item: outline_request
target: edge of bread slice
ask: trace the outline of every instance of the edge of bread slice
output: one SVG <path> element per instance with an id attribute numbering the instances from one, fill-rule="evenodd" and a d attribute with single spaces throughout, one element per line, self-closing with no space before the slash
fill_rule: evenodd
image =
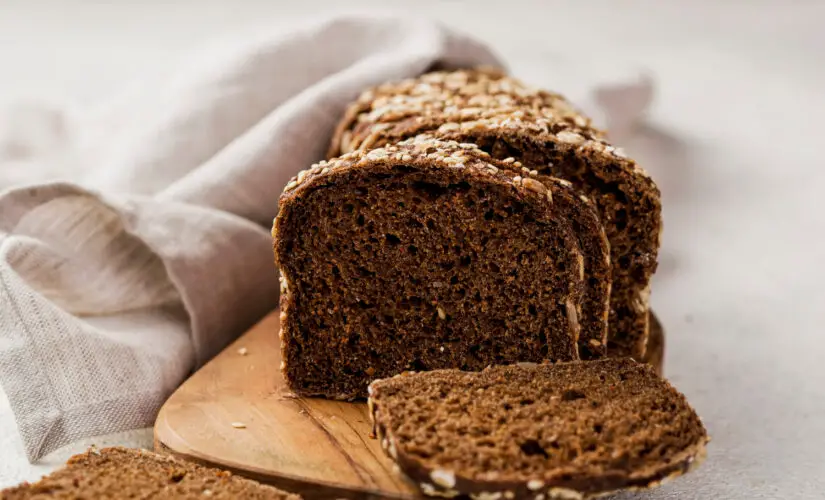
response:
<path id="1" fill-rule="evenodd" d="M 300 500 L 300 496 L 293 494 L 237 476 L 227 471 L 202 466 L 175 458 L 140 449 L 116 447 L 98 449 L 94 447 L 83 453 L 71 457 L 65 466 L 33 483 L 25 483 L 0 491 L 0 497 L 4 500 L 27 500 L 55 498 L 76 499 L 91 498 L 102 499 L 135 498 L 201 499 L 205 498 L 220 499 L 246 498 L 251 499 Z"/>
<path id="2" fill-rule="evenodd" d="M 651 488 L 693 469 L 703 460 L 708 439 L 703 423 L 682 394 L 654 373 L 653 367 L 625 358 L 611 358 L 597 361 L 558 363 L 554 365 L 516 365 L 491 367 L 479 373 L 448 370 L 415 373 L 376 381 L 370 385 L 370 414 L 383 449 L 425 494 L 452 497 L 464 494 L 474 498 L 588 499 L 621 490 Z"/>

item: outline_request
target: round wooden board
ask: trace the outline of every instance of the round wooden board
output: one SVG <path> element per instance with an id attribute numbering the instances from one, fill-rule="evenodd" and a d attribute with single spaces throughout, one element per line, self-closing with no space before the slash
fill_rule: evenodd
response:
<path id="1" fill-rule="evenodd" d="M 370 438 L 372 429 L 366 403 L 351 403 L 312 398 L 297 398 L 287 390 L 279 369 L 281 359 L 278 339 L 279 317 L 277 311 L 272 313 L 187 380 L 162 407 L 155 424 L 154 437 L 155 449 L 189 460 L 224 469 L 313 498 L 416 498 L 420 495 L 414 486 L 393 470 L 393 464 L 383 453 L 377 440 Z M 238 421 L 246 426 L 241 429 L 232 426 Z M 241 348 L 246 348 L 246 355 L 238 353 Z"/>
<path id="2" fill-rule="evenodd" d="M 366 404 L 342 402 L 315 398 L 297 398 L 287 390 L 279 369 L 281 359 L 278 336 L 279 315 L 276 310 L 199 370 L 178 389 L 163 406 L 154 425 L 155 449 L 192 461 L 232 471 L 238 474 L 300 494 L 307 498 L 386 498 L 407 499 L 418 498 L 420 494 L 414 485 L 394 471 L 392 462 L 383 454 L 378 441 L 370 437 L 372 429 Z M 656 365 L 660 373 L 664 349 L 664 336 L 660 324 L 651 313 L 653 348 L 646 361 Z M 232 423 L 242 423 L 245 428 L 234 428 Z"/>

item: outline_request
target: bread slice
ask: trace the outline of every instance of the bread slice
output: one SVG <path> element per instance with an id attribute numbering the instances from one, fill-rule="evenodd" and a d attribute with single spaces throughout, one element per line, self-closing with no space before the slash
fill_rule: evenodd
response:
<path id="1" fill-rule="evenodd" d="M 365 397 L 369 381 L 409 370 L 448 368 L 479 370 L 490 364 L 578 359 L 577 339 L 584 287 L 584 259 L 565 213 L 554 206 L 553 193 L 541 182 L 491 165 L 486 155 L 473 145 L 419 138 L 372 151 L 351 153 L 303 172 L 287 185 L 273 229 L 275 256 L 283 278 L 281 299 L 283 372 L 287 383 L 296 393 L 346 399 Z"/>
<path id="2" fill-rule="evenodd" d="M 300 496 L 233 475 L 228 472 L 201 466 L 143 450 L 120 448 L 91 449 L 85 453 L 73 456 L 64 467 L 34 483 L 26 483 L 1 491 L 0 496 L 3 500 L 28 500 L 57 498 L 66 499 L 112 499 L 135 498 L 194 499 L 278 499 L 299 500 Z"/>
<path id="3" fill-rule="evenodd" d="M 584 499 L 623 489 L 649 488 L 695 467 L 703 458 L 708 437 L 700 419 L 682 395 L 654 373 L 651 367 L 623 357 L 595 361 L 523 366 L 496 366 L 477 373 L 446 370 L 409 374 L 371 383 L 369 405 L 376 432 L 385 451 L 425 494 L 451 497 L 467 493 L 473 498 L 548 498 Z"/>
<path id="4" fill-rule="evenodd" d="M 609 243 L 593 202 L 586 197 L 579 195 L 569 181 L 538 174 L 537 170 L 531 170 L 516 160 L 506 161 L 493 159 L 486 153 L 474 148 L 469 148 L 477 155 L 498 169 L 516 178 L 532 179 L 541 182 L 547 189 L 554 208 L 571 226 L 583 258 L 582 266 L 584 285 L 581 308 L 578 314 L 578 348 L 580 358 L 587 360 L 605 357 L 607 344 L 607 322 L 609 314 L 609 301 L 611 290 L 611 268 Z M 438 140 L 433 137 L 423 134 L 416 137 L 416 141 Z"/>
<path id="5" fill-rule="evenodd" d="M 577 194 L 571 183 L 564 180 L 537 174 L 536 170 L 529 170 L 518 162 L 507 163 L 493 160 L 487 160 L 503 169 L 512 168 L 515 173 L 542 183 L 552 195 L 553 205 L 561 217 L 569 222 L 583 258 L 582 268 L 583 288 L 582 303 L 579 316 L 578 347 L 580 359 L 589 360 L 605 357 L 607 346 L 608 322 L 610 307 L 610 297 L 612 286 L 611 263 L 609 245 L 604 228 L 600 221 L 594 205 L 590 200 Z"/>
<path id="6" fill-rule="evenodd" d="M 609 244 L 595 207 L 591 200 L 578 194 L 570 182 L 544 175 L 539 175 L 536 170 L 530 170 L 517 161 L 509 162 L 491 159 L 487 161 L 505 171 L 509 169 L 517 175 L 538 180 L 552 193 L 553 205 L 560 215 L 570 223 L 583 258 L 582 270 L 584 279 L 581 312 L 578 317 L 579 328 L 578 345 L 580 359 L 590 360 L 606 356 L 608 337 L 608 323 L 610 308 L 610 298 L 612 287 L 612 270 Z"/>
<path id="7" fill-rule="evenodd" d="M 610 242 L 613 271 L 613 286 L 608 332 L 608 350 L 618 355 L 643 359 L 648 331 L 648 300 L 650 279 L 656 268 L 661 226 L 660 194 L 654 182 L 637 164 L 607 142 L 603 133 L 559 95 L 529 88 L 520 82 L 496 72 L 463 70 L 425 74 L 420 78 L 382 86 L 365 92 L 346 114 L 330 148 L 330 155 L 342 151 L 377 147 L 423 133 L 431 134 L 443 139 L 474 143 L 497 159 L 513 159 L 542 174 L 568 180 L 583 194 L 595 201 Z"/>

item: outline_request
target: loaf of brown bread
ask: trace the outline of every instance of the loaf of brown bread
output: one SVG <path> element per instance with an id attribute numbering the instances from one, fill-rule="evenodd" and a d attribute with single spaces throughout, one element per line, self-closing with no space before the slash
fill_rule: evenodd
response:
<path id="1" fill-rule="evenodd" d="M 649 488 L 695 467 L 703 458 L 708 437 L 700 419 L 681 394 L 654 373 L 650 366 L 625 358 L 611 358 L 594 361 L 522 366 L 491 367 L 481 372 L 445 370 L 408 374 L 371 383 L 369 405 L 375 429 L 385 451 L 425 494 L 450 497 L 467 494 L 474 498 L 584 499 L 623 489 Z"/>
<path id="2" fill-rule="evenodd" d="M 421 137 L 383 148 L 351 153 L 302 172 L 286 186 L 273 230 L 275 257 L 283 278 L 281 299 L 283 372 L 288 384 L 296 393 L 346 399 L 365 397 L 369 381 L 406 371 L 445 368 L 479 370 L 489 365 L 528 361 L 535 362 L 578 359 L 577 338 L 585 291 L 585 263 L 606 258 L 596 247 L 581 248 L 568 216 L 586 222 L 589 205 L 578 197 L 562 195 L 567 187 L 551 183 L 551 188 L 534 178 L 490 163 L 489 156 L 471 144 L 438 141 Z M 590 231 L 598 238 L 599 228 L 591 223 L 575 232 Z"/>
<path id="3" fill-rule="evenodd" d="M 56 498 L 71 500 L 141 498 L 184 499 L 249 499 L 300 500 L 300 496 L 292 494 L 233 475 L 228 472 L 204 467 L 143 450 L 120 448 L 93 449 L 72 457 L 64 467 L 34 483 L 25 483 L 0 492 L 0 500 L 46 500 Z"/>
<path id="4" fill-rule="evenodd" d="M 595 201 L 610 242 L 613 274 L 608 340 L 608 349 L 616 354 L 643 359 L 648 329 L 648 299 L 650 278 L 656 267 L 661 225 L 661 206 L 658 188 L 643 169 L 606 141 L 604 135 L 559 95 L 529 88 L 520 82 L 494 71 L 464 70 L 432 73 L 413 79 L 384 85 L 367 91 L 351 106 L 341 123 L 330 147 L 330 156 L 345 151 L 377 147 L 423 133 L 432 134 L 445 139 L 474 143 L 497 159 L 513 158 L 532 171 L 571 181 L 579 192 Z"/>

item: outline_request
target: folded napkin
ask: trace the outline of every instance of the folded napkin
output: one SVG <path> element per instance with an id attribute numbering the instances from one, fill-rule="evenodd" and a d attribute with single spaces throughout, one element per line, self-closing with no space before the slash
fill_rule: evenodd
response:
<path id="1" fill-rule="evenodd" d="M 162 403 L 184 378 L 277 305 L 278 286 L 269 233 L 281 189 L 292 175 L 322 158 L 333 128 L 347 104 L 365 87 L 422 73 L 437 62 L 449 67 L 499 63 L 484 45 L 424 19 L 359 17 L 339 17 L 253 39 L 233 39 L 193 58 L 166 80 L 146 82 L 110 103 L 72 114 L 48 108 L 19 106 L 0 114 L 0 189 L 7 189 L 0 196 L 0 383 L 8 396 L 29 461 L 77 439 L 151 425 Z M 631 123 L 649 101 L 649 81 L 634 81 L 592 89 L 594 101 L 615 127 Z M 553 81 L 532 81 L 552 88 Z"/>

